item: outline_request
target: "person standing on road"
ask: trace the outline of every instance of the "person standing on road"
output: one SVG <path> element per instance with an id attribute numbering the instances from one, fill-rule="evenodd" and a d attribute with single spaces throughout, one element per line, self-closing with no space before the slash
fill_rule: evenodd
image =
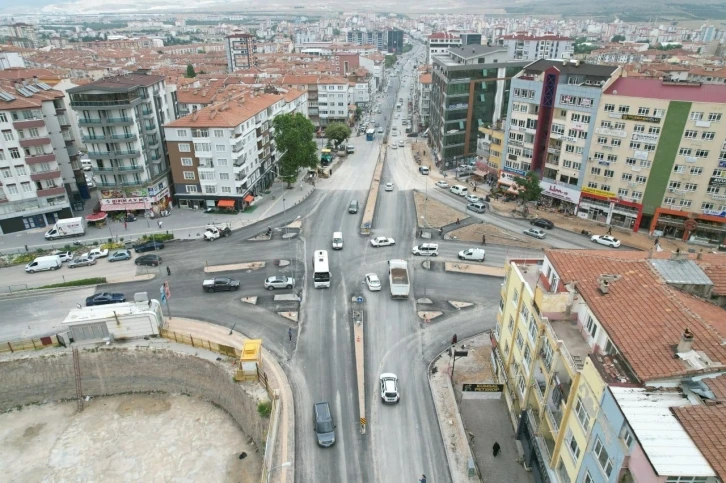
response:
<path id="1" fill-rule="evenodd" d="M 456 333 L 452 336 L 452 338 L 451 345 L 453 346 L 457 344 L 458 340 L 458 337 Z"/>
<path id="2" fill-rule="evenodd" d="M 500 451 L 500 446 L 498 442 L 495 442 L 493 446 L 493 456 L 496 457 Z"/>
<path id="3" fill-rule="evenodd" d="M 482 245 L 486 245 L 486 236 L 484 235 L 482 235 Z"/>
<path id="4" fill-rule="evenodd" d="M 160 220 L 159 219 L 158 224 L 159 229 L 162 229 L 162 221 Z"/>
<path id="5" fill-rule="evenodd" d="M 169 266 L 168 267 L 167 265 L 166 270 L 169 277 L 171 275 L 171 271 Z"/>
<path id="6" fill-rule="evenodd" d="M 292 329 L 290 328 L 288 330 L 288 334 L 289 340 L 291 343 L 292 339 Z"/>
<path id="7" fill-rule="evenodd" d="M 612 227 L 611 225 L 608 229 L 607 234 L 608 235 L 612 235 Z"/>
<path id="8" fill-rule="evenodd" d="M 456 225 L 460 225 L 460 220 L 458 217 L 456 220 Z"/>

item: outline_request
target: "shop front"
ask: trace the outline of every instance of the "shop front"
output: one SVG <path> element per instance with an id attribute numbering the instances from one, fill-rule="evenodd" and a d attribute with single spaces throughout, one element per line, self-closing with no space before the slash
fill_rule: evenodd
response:
<path id="1" fill-rule="evenodd" d="M 561 184 L 544 181 L 540 181 L 540 185 L 543 189 L 540 205 L 542 207 L 551 209 L 561 213 L 570 214 L 575 214 L 580 200 L 580 191 L 571 187 Z"/>
<path id="2" fill-rule="evenodd" d="M 639 228 L 639 224 L 642 217 L 642 205 L 632 201 L 628 201 L 618 197 L 615 193 L 593 188 L 583 187 L 581 190 L 581 194 L 577 212 L 578 217 L 602 223 L 608 225 L 616 226 L 631 229 L 636 233 Z"/>
<path id="3" fill-rule="evenodd" d="M 510 195 L 517 195 L 518 193 L 517 187 L 515 179 L 519 177 L 522 177 L 526 174 L 522 171 L 516 172 L 502 171 L 499 176 L 497 183 L 498 188 Z"/>
<path id="4" fill-rule="evenodd" d="M 656 209 L 650 228 L 650 232 L 655 235 L 679 239 L 688 242 L 718 245 L 726 244 L 726 211 L 704 210 L 701 214 L 690 213 L 661 207 Z"/>
<path id="5" fill-rule="evenodd" d="M 169 210 L 171 205 L 171 199 L 169 187 L 164 181 L 154 187 L 142 188 L 112 188 L 100 190 L 100 198 L 99 202 L 101 211 L 106 212 L 124 211 L 130 213 L 146 212 L 146 214 L 157 216 Z"/>

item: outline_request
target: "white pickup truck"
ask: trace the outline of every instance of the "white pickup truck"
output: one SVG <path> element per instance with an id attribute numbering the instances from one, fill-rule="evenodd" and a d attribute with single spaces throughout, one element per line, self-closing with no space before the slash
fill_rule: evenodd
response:
<path id="1" fill-rule="evenodd" d="M 400 260 L 389 260 L 389 279 L 391 294 L 392 299 L 404 299 L 409 297 L 410 288 L 409 275 L 408 276 L 407 261 L 398 259 Z"/>
<path id="2" fill-rule="evenodd" d="M 205 241 L 213 241 L 219 238 L 224 237 L 231 235 L 231 230 L 229 226 L 225 225 L 207 225 L 203 236 Z"/>

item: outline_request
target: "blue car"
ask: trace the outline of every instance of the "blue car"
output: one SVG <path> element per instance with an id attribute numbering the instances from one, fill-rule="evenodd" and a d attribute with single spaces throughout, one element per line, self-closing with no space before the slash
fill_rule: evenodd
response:
<path id="1" fill-rule="evenodd" d="M 114 252 L 109 256 L 108 261 L 111 262 L 119 261 L 128 260 L 132 258 L 132 256 L 129 250 L 120 250 Z"/>
<path id="2" fill-rule="evenodd" d="M 140 244 L 134 247 L 134 249 L 137 253 L 160 250 L 164 248 L 164 243 L 162 242 L 151 241 L 144 243 Z"/>

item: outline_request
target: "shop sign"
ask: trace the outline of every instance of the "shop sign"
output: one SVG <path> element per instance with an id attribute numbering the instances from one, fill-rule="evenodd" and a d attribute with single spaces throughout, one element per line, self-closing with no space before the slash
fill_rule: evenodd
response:
<path id="1" fill-rule="evenodd" d="M 726 211 L 710 210 L 704 209 L 703 212 L 706 215 L 714 216 L 719 217 L 726 218 Z"/>
<path id="2" fill-rule="evenodd" d="M 526 173 L 525 171 L 516 169 L 509 167 L 505 166 L 503 169 L 504 171 L 509 172 L 516 174 L 520 176 L 524 176 Z"/>
<path id="3" fill-rule="evenodd" d="M 588 125 L 584 123 L 574 121 L 576 122 L 570 122 L 570 126 L 576 130 L 581 131 L 587 131 L 588 129 Z"/>
<path id="4" fill-rule="evenodd" d="M 623 114 L 622 117 L 623 120 L 628 120 L 642 122 L 656 123 L 660 123 L 661 118 L 657 117 L 645 116 L 629 114 Z"/>
<path id="5" fill-rule="evenodd" d="M 580 191 L 562 185 L 558 185 L 544 181 L 540 181 L 540 185 L 544 190 L 542 194 L 546 196 L 563 200 L 575 204 L 579 203 L 580 195 Z"/>
<path id="6" fill-rule="evenodd" d="M 634 158 L 642 160 L 647 160 L 648 158 L 648 151 L 641 151 L 635 150 L 634 153 Z"/>
<path id="7" fill-rule="evenodd" d="M 587 187 L 583 187 L 580 191 L 584 194 L 590 194 L 606 198 L 615 198 L 617 194 L 599 189 Z"/>
<path id="8" fill-rule="evenodd" d="M 569 136 L 562 135 L 560 139 L 564 141 L 572 142 L 576 142 L 577 141 L 576 138 Z"/>
<path id="9" fill-rule="evenodd" d="M 100 190 L 101 196 L 102 199 L 111 198 L 109 199 L 118 198 L 145 198 L 149 196 L 148 190 L 146 188 L 140 189 L 135 189 L 127 188 L 129 189 L 119 188 L 113 188 L 111 189 L 104 189 Z"/>
<path id="10" fill-rule="evenodd" d="M 633 134 L 632 135 L 632 139 L 636 141 L 640 141 L 657 142 L 659 138 L 659 136 L 658 135 L 648 134 L 639 133 L 635 133 Z"/>
<path id="11" fill-rule="evenodd" d="M 606 128 L 599 128 L 597 131 L 598 133 L 603 135 L 623 138 L 627 137 L 627 133 L 626 131 L 610 129 Z"/>
<path id="12" fill-rule="evenodd" d="M 716 177 L 711 177 L 709 182 L 709 186 L 726 186 L 726 178 Z"/>
<path id="13" fill-rule="evenodd" d="M 146 204 L 144 205 L 148 206 L 148 201 L 146 198 L 134 197 L 129 197 L 125 198 L 121 198 L 101 199 L 100 202 L 101 205 L 112 205 L 116 206 L 121 205 L 127 205 L 139 203 Z"/>

